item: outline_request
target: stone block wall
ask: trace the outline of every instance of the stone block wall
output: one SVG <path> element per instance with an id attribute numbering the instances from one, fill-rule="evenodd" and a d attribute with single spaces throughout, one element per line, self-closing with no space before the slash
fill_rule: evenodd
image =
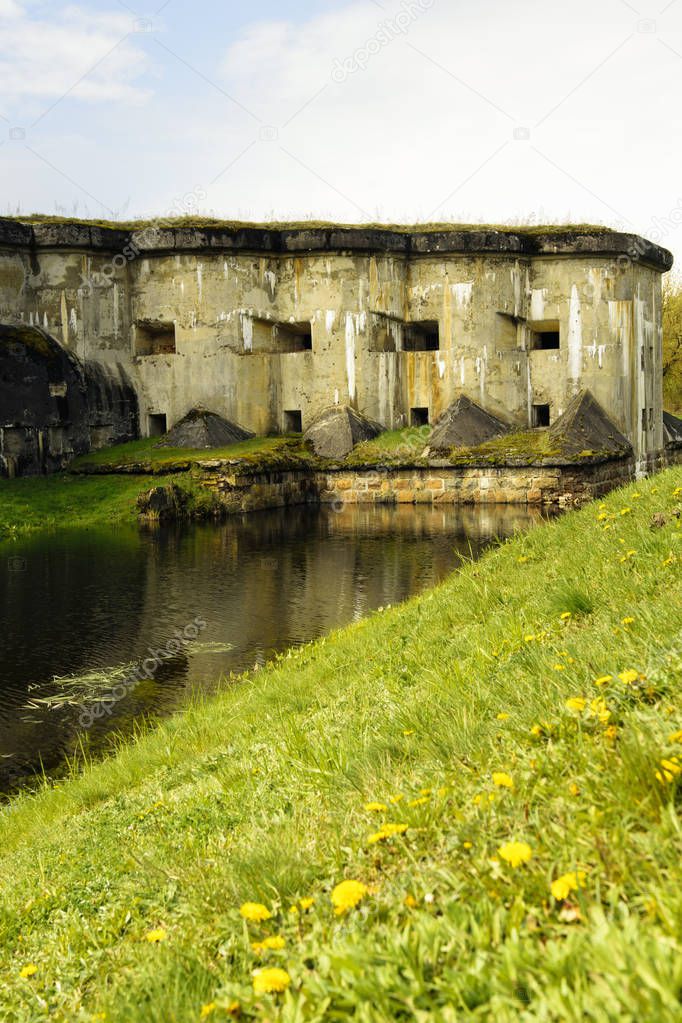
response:
<path id="1" fill-rule="evenodd" d="M 384 471 L 366 469 L 351 471 L 278 471 L 246 473 L 218 464 L 202 469 L 201 483 L 215 495 L 226 514 L 303 504 L 364 505 L 515 505 L 568 508 L 599 498 L 636 477 L 635 459 L 622 459 L 585 466 L 473 467 L 392 469 Z M 682 461 L 682 450 L 666 458 L 666 464 Z"/>

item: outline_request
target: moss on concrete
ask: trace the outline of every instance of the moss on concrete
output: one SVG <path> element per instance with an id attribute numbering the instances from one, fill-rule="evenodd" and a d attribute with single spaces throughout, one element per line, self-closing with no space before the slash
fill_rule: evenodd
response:
<path id="1" fill-rule="evenodd" d="M 44 359 L 51 361 L 60 358 L 63 354 L 55 341 L 51 341 L 42 331 L 34 327 L 23 325 L 0 325 L 0 345 L 18 344 L 35 353 Z"/>
<path id="2" fill-rule="evenodd" d="M 212 463 L 219 462 L 242 466 L 249 471 L 304 468 L 319 464 L 299 435 L 254 438 L 221 448 L 192 450 L 158 447 L 159 438 L 148 438 L 89 454 L 74 461 L 69 471 L 76 475 L 125 474 L 140 474 L 152 476 L 160 474 L 188 472 L 202 463 Z"/>
<path id="3" fill-rule="evenodd" d="M 511 235 L 522 234 L 536 236 L 550 233 L 601 234 L 618 233 L 604 225 L 567 223 L 563 224 L 534 225 L 480 224 L 445 222 L 431 222 L 407 224 L 379 223 L 345 223 L 311 220 L 291 221 L 253 222 L 223 220 L 218 218 L 195 216 L 117 221 L 80 219 L 36 213 L 30 215 L 2 218 L 29 225 L 58 224 L 95 227 L 114 230 L 137 231 L 154 227 L 176 229 L 225 229 L 302 230 L 325 229 L 382 230 L 401 233 L 430 232 L 496 232 Z"/>

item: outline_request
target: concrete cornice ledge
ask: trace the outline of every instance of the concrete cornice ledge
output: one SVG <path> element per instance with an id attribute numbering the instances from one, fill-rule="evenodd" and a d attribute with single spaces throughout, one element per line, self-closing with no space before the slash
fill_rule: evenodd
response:
<path id="1" fill-rule="evenodd" d="M 75 222 L 24 222 L 13 219 L 0 219 L 0 248 L 32 250 L 70 250 L 116 254 L 133 247 L 136 254 L 199 253 L 226 253 L 237 252 L 285 255 L 332 252 L 359 253 L 382 253 L 408 257 L 443 255 L 499 255 L 511 257 L 581 257 L 612 258 L 626 267 L 629 261 L 646 265 L 664 273 L 671 269 L 674 258 L 669 251 L 637 235 L 596 228 L 576 228 L 566 227 L 499 230 L 481 227 L 429 230 L 333 225 L 304 227 L 232 225 L 202 227 L 142 225 L 137 229 Z"/>

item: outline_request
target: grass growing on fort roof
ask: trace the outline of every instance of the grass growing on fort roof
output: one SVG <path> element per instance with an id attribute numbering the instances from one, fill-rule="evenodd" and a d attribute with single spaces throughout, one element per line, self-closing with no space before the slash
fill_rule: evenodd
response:
<path id="1" fill-rule="evenodd" d="M 159 447 L 159 438 L 147 438 L 93 452 L 75 460 L 69 470 L 79 473 L 95 472 L 99 470 L 114 471 L 118 468 L 125 470 L 133 466 L 147 467 L 151 473 L 181 470 L 201 461 L 240 461 L 246 467 L 256 468 L 260 466 L 275 469 L 280 466 L 295 468 L 297 464 L 309 464 L 311 452 L 305 448 L 300 435 L 286 435 L 270 437 L 256 437 L 229 445 L 223 448 L 194 449 Z"/>
<path id="2" fill-rule="evenodd" d="M 613 228 L 603 225 L 570 223 L 541 225 L 533 224 L 491 224 L 444 222 L 427 222 L 410 224 L 372 223 L 346 223 L 311 220 L 258 222 L 224 220 L 207 216 L 163 217 L 125 221 L 92 220 L 37 213 L 28 215 L 3 218 L 27 224 L 50 224 L 79 225 L 130 231 L 138 231 L 151 227 L 175 229 L 207 229 L 238 230 L 242 229 L 285 230 L 343 229 L 364 230 L 382 230 L 403 233 L 436 232 L 497 232 L 508 234 L 540 235 L 549 233 L 600 234 L 615 233 Z"/>
<path id="3" fill-rule="evenodd" d="M 677 468 L 506 543 L 431 592 L 295 652 L 122 748 L 119 755 L 44 793 L 22 797 L 0 815 L 0 970 L 0 1017 L 10 1023 L 45 1020 L 123 1023 L 243 1019 L 386 1021 L 390 1020 L 663 1021 L 679 1019 L 682 990 L 682 834 L 679 817 L 682 788 L 681 469 Z"/>

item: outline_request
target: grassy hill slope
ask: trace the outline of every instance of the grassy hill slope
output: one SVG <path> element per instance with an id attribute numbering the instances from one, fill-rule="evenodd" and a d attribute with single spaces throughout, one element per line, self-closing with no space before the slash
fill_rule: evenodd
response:
<path id="1" fill-rule="evenodd" d="M 678 468 L 515 539 L 452 577 L 440 588 L 289 655 L 167 723 L 66 783 L 12 803 L 0 815 L 0 1018 L 11 1023 L 43 1020 L 178 1023 L 202 1019 L 339 1020 L 652 1021 L 682 1018 L 682 828 L 682 632 L 682 470 Z"/>

